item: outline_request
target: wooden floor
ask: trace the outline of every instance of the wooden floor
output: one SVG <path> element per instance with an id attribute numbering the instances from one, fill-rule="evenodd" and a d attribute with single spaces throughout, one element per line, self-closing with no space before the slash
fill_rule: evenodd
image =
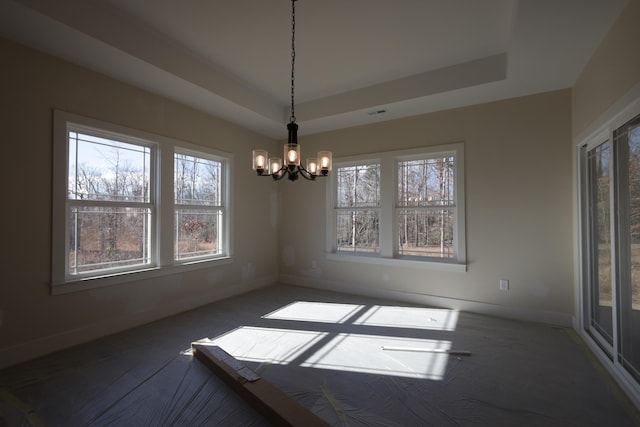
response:
<path id="1" fill-rule="evenodd" d="M 261 426 L 270 424 L 189 353 L 190 342 L 209 337 L 235 357 L 330 424 L 344 426 L 639 426 L 640 415 L 571 329 L 434 309 L 389 301 L 288 286 L 275 286 L 223 301 L 0 371 L 0 426 Z M 427 351 L 431 349 L 468 351 L 471 355 Z"/>

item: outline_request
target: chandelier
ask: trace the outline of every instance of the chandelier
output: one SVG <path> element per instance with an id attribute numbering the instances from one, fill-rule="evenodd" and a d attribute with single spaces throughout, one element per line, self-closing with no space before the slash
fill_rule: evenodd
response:
<path id="1" fill-rule="evenodd" d="M 296 122 L 295 111 L 295 4 L 296 0 L 292 0 L 292 26 L 291 49 L 291 114 L 287 125 L 288 135 L 288 142 L 284 146 L 284 163 L 282 158 L 269 156 L 267 151 L 261 149 L 253 150 L 253 168 L 259 176 L 270 176 L 275 180 L 279 180 L 286 176 L 292 181 L 296 181 L 301 176 L 308 180 L 314 180 L 318 176 L 326 176 L 332 167 L 332 153 L 328 151 L 319 151 L 316 158 L 307 158 L 306 167 L 301 164 L 301 154 L 297 139 L 298 126 Z"/>

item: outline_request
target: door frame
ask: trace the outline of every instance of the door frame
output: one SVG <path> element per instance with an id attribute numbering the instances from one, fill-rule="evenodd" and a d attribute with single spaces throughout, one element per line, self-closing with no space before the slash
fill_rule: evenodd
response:
<path id="1" fill-rule="evenodd" d="M 585 132 L 574 139 L 575 199 L 574 203 L 576 264 L 575 266 L 576 288 L 575 300 L 576 304 L 576 315 L 574 327 L 590 349 L 625 392 L 636 406 L 640 410 L 640 383 L 618 362 L 618 340 L 616 288 L 616 252 L 617 238 L 612 227 L 612 277 L 613 343 L 611 356 L 602 349 L 603 341 L 587 331 L 589 326 L 588 320 L 590 299 L 588 286 L 590 274 L 588 261 L 589 251 L 589 238 L 587 230 L 588 225 L 587 196 L 587 152 L 606 140 L 611 141 L 613 158 L 613 132 L 640 113 L 640 84 L 638 84 L 596 120 Z M 611 208 L 611 227 L 615 226 L 615 211 L 612 203 Z M 610 196 L 611 204 L 616 195 L 612 190 Z M 615 171 L 611 169 L 612 182 Z M 604 340 L 607 348 L 609 344 Z"/>

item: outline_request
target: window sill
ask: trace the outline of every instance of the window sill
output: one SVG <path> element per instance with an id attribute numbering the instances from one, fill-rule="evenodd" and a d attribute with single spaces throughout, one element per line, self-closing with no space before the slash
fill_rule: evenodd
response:
<path id="1" fill-rule="evenodd" d="M 327 260 L 333 261 L 359 263 L 380 265 L 397 267 L 418 268 L 432 270 L 455 272 L 467 272 L 467 265 L 454 262 L 455 261 L 444 261 L 440 262 L 429 259 L 421 260 L 411 259 L 391 258 L 369 255 L 354 255 L 342 253 L 326 253 Z"/>
<path id="2" fill-rule="evenodd" d="M 133 271 L 120 272 L 111 274 L 107 274 L 100 276 L 84 277 L 76 279 L 72 279 L 61 282 L 51 283 L 51 295 L 59 295 L 88 290 L 97 288 L 122 284 L 130 282 L 177 274 L 189 271 L 204 269 L 229 264 L 233 262 L 233 258 L 228 257 L 214 259 L 200 260 L 167 266 L 146 268 Z"/>

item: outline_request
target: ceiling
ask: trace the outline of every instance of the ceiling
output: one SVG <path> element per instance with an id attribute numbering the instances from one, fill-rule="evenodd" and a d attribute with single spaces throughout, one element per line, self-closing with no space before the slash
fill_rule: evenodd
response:
<path id="1" fill-rule="evenodd" d="M 628 0 L 297 0 L 296 4 L 296 25 L 295 112 L 301 135 L 426 113 L 439 110 L 571 87 Z M 286 135 L 285 125 L 290 115 L 291 1 L 285 0 L 0 0 L 0 35 L 236 123 L 270 137 L 280 139 Z"/>

